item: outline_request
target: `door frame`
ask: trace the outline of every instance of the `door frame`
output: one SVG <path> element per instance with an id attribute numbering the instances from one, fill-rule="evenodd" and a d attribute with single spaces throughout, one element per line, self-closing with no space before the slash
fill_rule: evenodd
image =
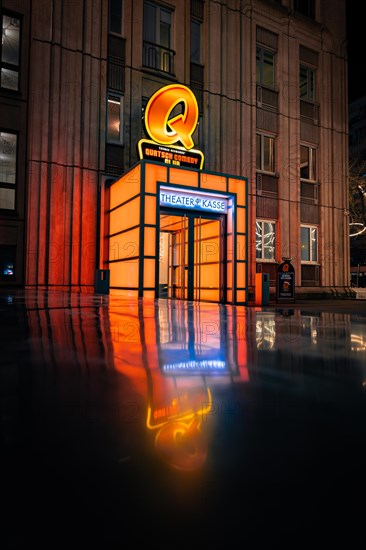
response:
<path id="1" fill-rule="evenodd" d="M 187 261 L 188 269 L 187 292 L 187 301 L 194 301 L 194 220 L 198 218 L 212 220 L 216 220 L 220 222 L 220 259 L 219 266 L 220 272 L 219 295 L 219 301 L 214 303 L 226 303 L 226 259 L 227 255 L 226 246 L 226 234 L 227 218 L 226 214 L 219 214 L 208 212 L 198 211 L 189 211 L 182 209 L 161 207 L 159 210 L 159 236 L 160 234 L 160 215 L 163 214 L 180 217 L 186 216 L 188 221 L 188 256 Z M 156 295 L 159 299 L 159 276 L 160 268 L 159 261 L 157 261 Z M 181 299 L 179 298 L 169 298 L 172 299 Z"/>

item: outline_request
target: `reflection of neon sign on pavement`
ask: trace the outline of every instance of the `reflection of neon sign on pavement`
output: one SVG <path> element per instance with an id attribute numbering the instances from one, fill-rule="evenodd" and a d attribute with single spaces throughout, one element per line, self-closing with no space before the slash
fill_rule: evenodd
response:
<path id="1" fill-rule="evenodd" d="M 147 414 L 147 427 L 151 430 L 158 430 L 155 436 L 154 445 L 156 450 L 165 461 L 174 468 L 187 471 L 197 470 L 205 461 L 207 456 L 207 444 L 206 437 L 201 429 L 203 415 L 210 414 L 212 407 L 212 396 L 209 388 L 193 387 L 183 391 L 180 396 L 175 395 L 166 406 L 153 407 L 149 403 Z"/>
<path id="2" fill-rule="evenodd" d="M 226 362 L 218 360 L 193 360 L 184 362 L 163 364 L 162 368 L 163 372 L 174 373 L 184 372 L 197 373 L 202 374 L 202 372 L 207 372 L 211 374 L 217 372 L 221 373 L 226 370 Z"/>

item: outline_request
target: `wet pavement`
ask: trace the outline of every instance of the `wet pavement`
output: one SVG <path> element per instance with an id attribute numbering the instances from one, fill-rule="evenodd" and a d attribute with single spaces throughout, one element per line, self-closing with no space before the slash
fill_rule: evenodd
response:
<path id="1" fill-rule="evenodd" d="M 0 385 L 1 407 L 1 542 L 5 548 L 24 548 L 32 544 L 49 548 L 64 547 L 135 548 L 143 539 L 157 546 L 178 545 L 224 547 L 256 541 L 250 548 L 259 546 L 263 537 L 274 544 L 288 536 L 323 535 L 328 541 L 343 534 L 349 538 L 363 533 L 366 447 L 366 301 L 322 302 L 260 308 L 160 300 L 130 300 L 116 296 L 94 296 L 50 291 L 2 292 L 0 296 L 1 328 Z"/>

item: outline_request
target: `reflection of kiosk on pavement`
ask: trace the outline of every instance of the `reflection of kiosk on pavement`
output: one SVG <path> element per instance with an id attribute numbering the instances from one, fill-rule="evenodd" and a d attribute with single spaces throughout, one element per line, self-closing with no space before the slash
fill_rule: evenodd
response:
<path id="1" fill-rule="evenodd" d="M 110 314 L 111 325 L 128 332 L 127 336 L 112 338 L 115 369 L 128 378 L 135 392 L 135 404 L 141 400 L 145 426 L 153 438 L 155 450 L 162 460 L 173 468 L 186 471 L 195 471 L 203 465 L 207 456 L 207 437 L 217 410 L 213 405 L 212 391 L 215 386 L 248 381 L 247 356 L 247 327 L 245 310 L 221 308 L 210 304 L 198 307 L 194 304 L 183 301 L 160 300 L 158 304 L 147 302 L 133 305 L 126 315 L 116 311 Z"/>
<path id="2" fill-rule="evenodd" d="M 212 395 L 206 378 L 228 376 L 233 368 L 233 375 L 238 373 L 237 365 L 232 365 L 227 356 L 226 342 L 222 341 L 223 336 L 218 318 L 217 330 L 213 331 L 214 321 L 212 314 L 201 315 L 199 320 L 195 318 L 197 311 L 191 307 L 178 307 L 172 308 L 167 305 L 160 310 L 158 345 L 159 364 L 155 367 L 150 367 L 148 377 L 148 398 L 147 427 L 156 432 L 154 444 L 157 452 L 172 467 L 183 470 L 195 470 L 205 462 L 207 455 L 207 440 L 202 427 L 212 409 Z"/>

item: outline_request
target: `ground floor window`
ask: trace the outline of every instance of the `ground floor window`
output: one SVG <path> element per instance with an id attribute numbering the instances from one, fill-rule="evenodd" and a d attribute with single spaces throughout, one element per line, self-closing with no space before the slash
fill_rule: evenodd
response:
<path id="1" fill-rule="evenodd" d="M 318 262 L 318 228 L 313 226 L 301 226 L 301 262 Z"/>
<path id="2" fill-rule="evenodd" d="M 256 220 L 256 259 L 267 260 L 275 260 L 275 227 L 276 225 L 274 221 L 268 221 Z"/>

